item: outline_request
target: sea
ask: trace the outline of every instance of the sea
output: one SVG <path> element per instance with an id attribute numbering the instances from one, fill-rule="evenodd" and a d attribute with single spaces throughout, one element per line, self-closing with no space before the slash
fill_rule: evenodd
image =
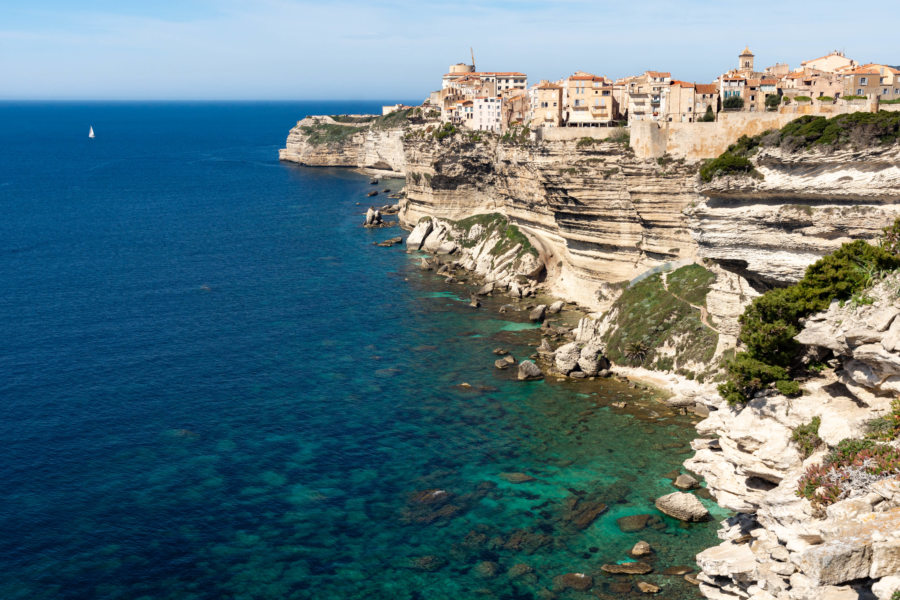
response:
<path id="1" fill-rule="evenodd" d="M 493 350 L 503 348 L 519 360 L 533 354 L 541 334 L 522 311 L 498 312 L 504 298 L 488 298 L 480 310 L 469 307 L 468 288 L 419 269 L 420 256 L 373 244 L 402 233 L 398 228 L 371 230 L 361 227 L 369 190 L 400 189 L 402 180 L 383 180 L 376 186 L 355 170 L 282 165 L 276 156 L 291 127 L 305 115 L 380 112 L 381 102 L 184 103 L 0 103 L 0 590 L 0 599 L 488 599 L 638 597 L 637 581 L 657 584 L 662 598 L 698 598 L 697 589 L 671 568 L 695 568 L 694 554 L 715 543 L 716 523 L 681 524 L 655 510 L 654 498 L 676 491 L 671 482 L 690 452 L 694 418 L 674 413 L 645 388 L 614 380 L 517 382 L 513 370 L 497 370 Z M 601 565 L 634 561 L 627 552 L 641 539 L 651 544 L 653 573 L 640 576 L 606 575 Z M 569 573 L 592 577 L 588 592 L 568 587 Z M 706 498 L 716 520 L 728 516 Z"/>

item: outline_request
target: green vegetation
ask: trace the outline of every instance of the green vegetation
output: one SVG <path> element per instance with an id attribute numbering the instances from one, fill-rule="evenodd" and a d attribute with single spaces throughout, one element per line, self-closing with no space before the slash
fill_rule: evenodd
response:
<path id="1" fill-rule="evenodd" d="M 782 98 L 782 102 L 785 104 L 789 104 L 791 101 L 790 97 L 786 96 L 783 96 Z"/>
<path id="2" fill-rule="evenodd" d="M 887 104 L 891 105 L 896 104 L 900 104 L 900 98 L 895 98 L 897 99 L 887 100 L 882 100 L 878 103 L 883 104 Z"/>
<path id="3" fill-rule="evenodd" d="M 811 102 L 812 98 L 808 96 L 802 95 L 798 95 L 794 97 L 794 100 L 798 102 Z"/>
<path id="4" fill-rule="evenodd" d="M 867 438 L 882 441 L 892 441 L 900 437 L 900 399 L 894 399 L 891 405 L 891 413 L 885 416 L 869 421 Z"/>
<path id="5" fill-rule="evenodd" d="M 698 264 L 692 264 L 683 267 L 667 275 L 667 285 L 669 292 L 681 299 L 693 305 L 704 305 L 711 285 L 716 279 L 715 274 Z"/>
<path id="6" fill-rule="evenodd" d="M 355 115 L 331 115 L 331 119 L 339 123 L 348 123 L 352 124 L 365 123 L 369 123 L 375 119 L 376 115 L 363 115 L 359 116 Z"/>
<path id="7" fill-rule="evenodd" d="M 824 95 L 817 98 L 821 102 L 833 102 L 834 100 L 835 99 L 831 96 Z"/>
<path id="8" fill-rule="evenodd" d="M 433 134 L 433 138 L 438 141 L 442 141 L 444 139 L 452 136 L 459 133 L 459 129 L 455 127 L 452 123 L 447 122 L 440 127 L 434 130 Z"/>
<path id="9" fill-rule="evenodd" d="M 691 363 L 707 363 L 712 360 L 718 340 L 718 334 L 701 323 L 699 311 L 691 307 L 685 297 L 702 306 L 714 275 L 699 265 L 689 265 L 670 273 L 667 280 L 675 284 L 667 290 L 660 274 L 654 274 L 626 288 L 611 309 L 613 324 L 606 340 L 610 359 L 615 363 L 635 366 L 643 365 L 660 370 L 684 369 Z M 664 346 L 674 350 L 674 357 L 668 356 L 659 350 Z M 677 290 L 680 299 L 672 290 Z"/>
<path id="10" fill-rule="evenodd" d="M 345 142 L 355 134 L 366 129 L 363 127 L 359 127 L 340 125 L 328 123 L 317 123 L 316 125 L 310 126 L 302 126 L 301 131 L 307 138 L 307 142 L 314 146 L 325 144 Z"/>
<path id="11" fill-rule="evenodd" d="M 712 106 L 708 105 L 704 115 L 698 119 L 698 122 L 711 122 L 715 121 L 715 115 Z"/>
<path id="12" fill-rule="evenodd" d="M 735 155 L 727 151 L 715 159 L 707 161 L 700 167 L 700 177 L 703 182 L 711 182 L 713 178 L 723 175 L 734 174 L 750 174 L 757 173 L 751 162 L 746 157 Z"/>
<path id="13" fill-rule="evenodd" d="M 466 232 L 458 242 L 464 247 L 470 248 L 474 246 L 487 236 L 493 231 L 499 232 L 501 237 L 490 251 L 491 255 L 498 256 L 504 254 L 519 244 L 521 248 L 517 254 L 517 258 L 527 253 L 537 256 L 537 251 L 517 226 L 509 222 L 508 218 L 498 213 L 478 214 L 458 221 L 452 222 L 455 227 Z M 484 233 L 477 239 L 469 239 L 469 233 L 474 225 L 478 225 L 484 228 Z"/>
<path id="14" fill-rule="evenodd" d="M 738 110 L 744 108 L 744 100 L 739 96 L 730 96 L 723 100 L 722 107 L 727 110 Z"/>
<path id="15" fill-rule="evenodd" d="M 897 476 L 900 472 L 900 451 L 892 446 L 877 443 L 872 440 L 846 439 L 840 442 L 837 447 L 830 452 L 821 465 L 814 465 L 807 470 L 798 483 L 797 495 L 808 499 L 815 505 L 823 507 L 845 498 L 863 494 L 876 481 Z"/>
<path id="16" fill-rule="evenodd" d="M 371 127 L 375 129 L 385 129 L 402 127 L 417 110 L 420 115 L 421 109 L 414 107 L 405 109 L 397 110 L 385 115 L 376 117 L 371 123 Z"/>
<path id="17" fill-rule="evenodd" d="M 768 94 L 765 99 L 765 105 L 767 109 L 773 110 L 778 107 L 781 102 L 781 98 L 776 94 Z"/>
<path id="18" fill-rule="evenodd" d="M 807 424 L 798 426 L 792 430 L 791 440 L 798 445 L 800 452 L 804 459 L 808 457 L 819 447 L 824 443 L 817 434 L 821 423 L 821 418 L 817 415 Z"/>
<path id="19" fill-rule="evenodd" d="M 847 95 L 842 97 L 842 99 L 848 101 L 861 100 L 865 100 L 869 99 L 865 96 L 855 95 Z"/>
<path id="20" fill-rule="evenodd" d="M 591 146 L 597 143 L 601 143 L 603 141 L 601 140 L 590 137 L 583 137 L 578 140 L 576 144 L 576 148 L 582 148 Z"/>
<path id="21" fill-rule="evenodd" d="M 528 126 L 512 125 L 500 139 L 501 143 L 516 145 L 525 145 L 531 143 L 531 132 Z"/>
<path id="22" fill-rule="evenodd" d="M 791 379 L 791 374 L 800 371 L 801 345 L 794 340 L 800 329 L 800 320 L 813 313 L 825 310 L 832 300 L 849 300 L 871 286 L 884 274 L 900 267 L 900 257 L 880 246 L 872 246 L 861 239 L 844 245 L 832 254 L 824 257 L 808 268 L 803 279 L 789 287 L 770 290 L 753 301 L 740 318 L 741 330 L 739 338 L 745 349 L 727 364 L 727 381 L 718 387 L 720 394 L 731 404 L 742 404 L 773 383 L 786 395 L 796 395 L 800 388 Z"/>
<path id="23" fill-rule="evenodd" d="M 621 127 L 615 132 L 607 138 L 607 141 L 624 145 L 624 146 L 629 147 L 630 145 L 630 134 L 629 130 L 624 127 Z"/>

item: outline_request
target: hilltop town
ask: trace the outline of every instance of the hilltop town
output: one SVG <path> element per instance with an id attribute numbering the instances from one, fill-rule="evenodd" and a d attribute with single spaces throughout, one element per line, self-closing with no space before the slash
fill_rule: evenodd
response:
<path id="1" fill-rule="evenodd" d="M 861 64 L 836 50 L 822 57 L 804 61 L 795 70 L 783 62 L 757 70 L 754 54 L 747 47 L 738 55 L 737 67 L 720 75 L 711 83 L 688 82 L 673 78 L 671 72 L 648 70 L 641 74 L 613 80 L 604 76 L 580 71 L 557 81 L 541 81 L 529 87 L 526 73 L 519 72 L 479 72 L 473 64 L 457 63 L 442 78 L 440 89 L 430 93 L 423 106 L 438 112 L 443 122 L 474 130 L 503 133 L 516 126 L 528 126 L 531 131 L 612 127 L 647 121 L 659 123 L 695 123 L 716 121 L 722 113 L 750 113 L 833 114 L 842 112 L 875 111 L 900 102 L 900 69 L 881 63 Z M 395 105 L 383 108 L 386 114 L 403 106 Z M 562 131 L 550 135 L 556 139 L 568 137 Z"/>

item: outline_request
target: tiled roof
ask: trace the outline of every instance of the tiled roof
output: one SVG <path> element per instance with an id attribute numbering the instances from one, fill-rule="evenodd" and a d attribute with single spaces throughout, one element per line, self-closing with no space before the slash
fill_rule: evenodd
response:
<path id="1" fill-rule="evenodd" d="M 671 77 L 671 73 L 669 72 L 646 71 L 646 74 L 651 77 L 658 77 L 667 78 Z"/>
<path id="2" fill-rule="evenodd" d="M 549 83 L 545 83 L 547 84 L 542 84 L 537 86 L 537 89 L 552 90 L 558 90 L 562 89 L 561 86 Z"/>
<path id="3" fill-rule="evenodd" d="M 714 84 L 695 84 L 696 93 L 705 94 L 714 94 L 718 92 L 718 87 Z"/>

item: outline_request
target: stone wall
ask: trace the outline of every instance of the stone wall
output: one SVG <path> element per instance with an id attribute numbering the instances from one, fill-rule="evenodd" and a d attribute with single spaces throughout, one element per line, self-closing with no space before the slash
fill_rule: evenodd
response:
<path id="1" fill-rule="evenodd" d="M 693 161 L 717 157 L 743 135 L 753 136 L 769 129 L 779 129 L 791 121 L 803 115 L 817 115 L 831 117 L 836 115 L 863 111 L 874 112 L 879 108 L 875 103 L 847 103 L 823 104 L 815 103 L 796 103 L 780 107 L 778 112 L 720 112 L 716 122 L 679 123 L 644 121 L 636 122 L 631 125 L 631 144 L 637 158 L 657 158 L 666 154 L 676 158 L 682 158 Z M 888 106 L 899 105 L 882 105 L 883 109 Z"/>
<path id="2" fill-rule="evenodd" d="M 606 139 L 618 133 L 623 128 L 615 127 L 561 127 L 543 128 L 536 129 L 537 141 L 554 141 L 577 140 L 586 137 L 597 139 Z"/>

